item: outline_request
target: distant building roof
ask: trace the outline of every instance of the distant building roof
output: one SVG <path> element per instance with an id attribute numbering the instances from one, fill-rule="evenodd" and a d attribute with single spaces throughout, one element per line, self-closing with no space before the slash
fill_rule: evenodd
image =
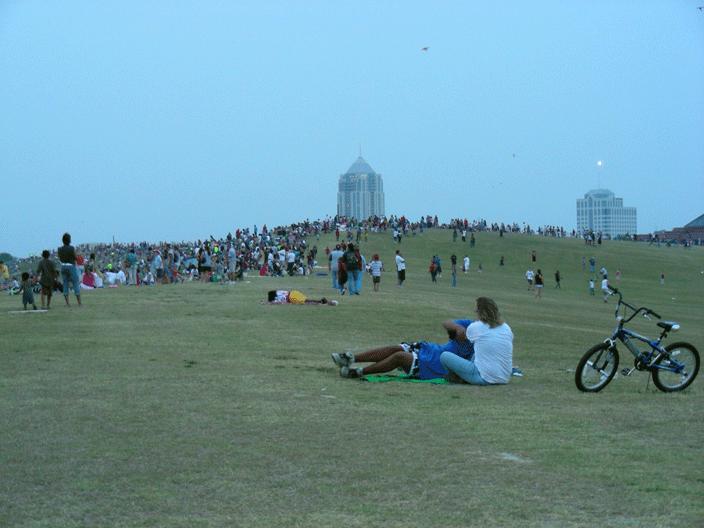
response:
<path id="1" fill-rule="evenodd" d="M 696 228 L 704 227 L 704 214 L 701 215 L 684 226 L 686 228 L 693 228 L 698 227 Z"/>
<path id="2" fill-rule="evenodd" d="M 614 193 L 607 189 L 595 189 L 591 190 L 584 195 L 585 199 L 591 197 L 594 199 L 606 199 L 614 197 Z"/>
<path id="3" fill-rule="evenodd" d="M 359 156 L 355 162 L 351 165 L 346 174 L 376 174 L 373 168 L 360 156 Z"/>

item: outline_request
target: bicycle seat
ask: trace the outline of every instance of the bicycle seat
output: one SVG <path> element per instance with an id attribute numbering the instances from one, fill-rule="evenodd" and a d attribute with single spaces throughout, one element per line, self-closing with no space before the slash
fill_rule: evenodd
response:
<path id="1" fill-rule="evenodd" d="M 679 324 L 673 321 L 661 321 L 657 323 L 657 326 L 662 328 L 666 331 L 675 331 L 679 330 L 680 326 Z"/>

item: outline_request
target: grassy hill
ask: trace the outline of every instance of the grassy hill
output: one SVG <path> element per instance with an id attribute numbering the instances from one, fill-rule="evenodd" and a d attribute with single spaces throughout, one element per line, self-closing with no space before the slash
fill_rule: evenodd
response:
<path id="1" fill-rule="evenodd" d="M 366 277 L 361 297 L 336 296 L 328 277 L 270 278 L 249 277 L 238 285 L 191 284 L 139 289 L 119 288 L 84 293 L 84 308 L 64 308 L 59 297 L 48 314 L 12 314 L 22 306 L 18 297 L 0 296 L 0 424 L 0 525 L 25 527 L 130 526 L 406 526 L 697 526 L 704 517 L 701 441 L 704 431 L 704 377 L 680 394 L 658 393 L 644 372 L 617 378 L 600 394 L 582 394 L 574 386 L 574 369 L 583 351 L 607 337 L 614 325 L 612 305 L 589 295 L 581 259 L 592 255 L 613 274 L 620 268 L 625 299 L 680 322 L 683 329 L 669 339 L 689 341 L 704 352 L 704 251 L 611 241 L 592 248 L 577 240 L 480 233 L 475 248 L 452 240 L 449 231 L 431 230 L 394 246 L 390 234 L 374 234 L 361 246 L 366 257 L 378 252 L 387 267 L 377 294 Z M 480 295 L 494 297 L 515 334 L 514 362 L 526 374 L 503 387 L 440 386 L 394 383 L 376 384 L 340 379 L 330 359 L 329 352 L 367 348 L 407 340 L 445 341 L 440 324 L 443 319 L 472 316 L 473 300 Z M 312 297 L 327 296 L 341 300 L 338 307 L 261 305 L 266 290 L 275 288 L 298 288 Z M 535 299 L 523 279 L 533 249 L 547 281 L 543 299 Z M 450 288 L 450 256 L 470 254 L 473 269 Z M 393 255 L 399 246 L 408 262 L 407 285 L 396 288 Z M 438 284 L 433 284 L 427 271 L 432 254 L 441 255 L 444 271 Z M 655 323 L 641 320 L 633 328 L 655 336 Z M 556 268 L 563 274 L 562 290 L 553 289 Z M 334 241 L 324 237 L 316 243 L 322 249 Z M 623 367 L 632 360 L 621 350 Z"/>

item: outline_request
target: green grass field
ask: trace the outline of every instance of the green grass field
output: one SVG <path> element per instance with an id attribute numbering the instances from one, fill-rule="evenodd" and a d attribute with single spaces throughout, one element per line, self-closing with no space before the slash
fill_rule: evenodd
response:
<path id="1" fill-rule="evenodd" d="M 581 394 L 574 385 L 574 369 L 583 351 L 607 337 L 614 325 L 613 306 L 589 295 L 580 257 L 593 255 L 613 273 L 620 268 L 626 300 L 650 307 L 683 326 L 669 341 L 688 341 L 704 352 L 704 251 L 617 242 L 589 249 L 579 241 L 480 233 L 468 276 L 459 274 L 457 288 L 449 288 L 449 255 L 469 252 L 468 245 L 453 244 L 448 231 L 430 231 L 400 244 L 409 265 L 406 287 L 396 288 L 391 235 L 372 235 L 362 249 L 367 256 L 379 251 L 387 269 L 377 294 L 366 277 L 361 297 L 335 296 L 328 277 L 281 279 L 250 277 L 238 285 L 191 284 L 138 289 L 118 288 L 84 293 L 84 308 L 64 308 L 59 296 L 48 314 L 10 314 L 21 307 L 20 297 L 0 296 L 0 527 L 203 527 L 218 526 L 385 527 L 548 526 L 681 527 L 704 526 L 704 376 L 683 393 L 661 394 L 643 372 L 615 379 L 601 394 Z M 444 341 L 441 320 L 471 316 L 475 297 L 494 297 L 515 334 L 514 362 L 526 375 L 502 387 L 387 383 L 375 384 L 340 378 L 328 354 L 417 339 Z M 296 287 L 312 297 L 340 298 L 339 307 L 261 305 L 265 290 Z M 534 248 L 546 279 L 545 297 L 538 301 L 527 289 L 523 276 Z M 442 255 L 444 272 L 439 284 L 431 284 L 427 269 L 433 253 Z M 655 323 L 641 319 L 633 329 L 655 335 Z M 552 289 L 555 268 L 563 274 L 562 290 Z M 622 367 L 632 363 L 626 350 L 621 350 Z M 332 240 L 323 237 L 317 244 L 322 248 Z"/>

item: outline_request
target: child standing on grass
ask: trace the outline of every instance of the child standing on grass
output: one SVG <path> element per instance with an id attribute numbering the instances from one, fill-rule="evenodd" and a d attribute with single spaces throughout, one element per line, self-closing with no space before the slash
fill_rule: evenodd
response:
<path id="1" fill-rule="evenodd" d="M 32 304 L 33 310 L 38 310 L 34 300 L 33 291 L 33 286 L 28 272 L 23 272 L 21 276 L 22 280 L 19 291 L 21 291 L 23 295 L 22 299 L 24 310 L 28 310 L 27 309 L 28 304 Z"/>
<path id="2" fill-rule="evenodd" d="M 57 271 L 53 261 L 50 259 L 50 252 L 46 249 L 42 251 L 42 259 L 38 265 L 36 272 L 39 276 L 39 281 L 41 288 L 41 297 L 40 295 L 42 309 L 49 309 L 52 297 L 53 289 Z"/>
<path id="3" fill-rule="evenodd" d="M 589 292 L 591 296 L 595 296 L 595 282 L 594 278 L 590 278 L 589 281 Z"/>
<path id="4" fill-rule="evenodd" d="M 369 266 L 370 272 L 372 276 L 373 286 L 373 290 L 378 293 L 380 286 L 380 281 L 381 273 L 383 269 L 383 263 L 381 262 L 378 254 L 374 254 L 371 262 Z"/>

